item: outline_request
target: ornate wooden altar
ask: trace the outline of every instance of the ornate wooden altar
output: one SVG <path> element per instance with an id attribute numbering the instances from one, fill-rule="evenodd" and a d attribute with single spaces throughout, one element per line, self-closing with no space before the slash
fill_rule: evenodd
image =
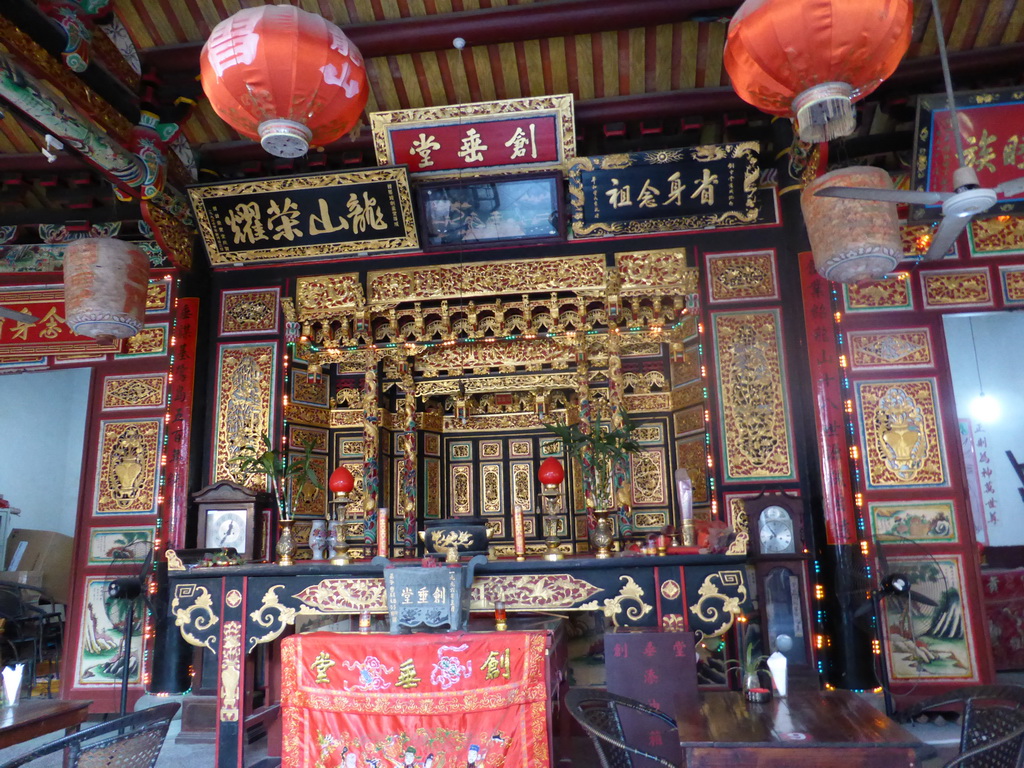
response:
<path id="1" fill-rule="evenodd" d="M 250 686 L 245 656 L 259 645 L 275 641 L 302 615 L 387 613 L 382 567 L 366 564 L 336 566 L 320 562 L 290 566 L 260 565 L 170 571 L 170 613 L 185 640 L 216 658 L 218 677 L 217 767 L 243 766 L 246 726 L 245 695 Z M 693 631 L 704 637 L 727 633 L 749 597 L 743 558 L 721 555 L 622 556 L 603 560 L 582 556 L 555 562 L 541 560 L 489 562 L 479 568 L 472 587 L 471 610 L 491 611 L 496 600 L 502 600 L 509 611 L 601 611 L 614 626 L 659 626 Z M 274 701 L 253 717 L 275 716 L 278 704 Z M 173 569 L 176 557 L 170 552 L 167 558 Z"/>

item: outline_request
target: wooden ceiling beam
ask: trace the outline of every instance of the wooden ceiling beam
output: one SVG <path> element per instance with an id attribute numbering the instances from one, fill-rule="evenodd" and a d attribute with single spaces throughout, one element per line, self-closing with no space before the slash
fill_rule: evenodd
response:
<path id="1" fill-rule="evenodd" d="M 366 59 L 386 56 L 452 49 L 455 37 L 463 38 L 467 47 L 619 30 L 688 21 L 700 18 L 720 18 L 730 16 L 740 4 L 734 0 L 635 0 L 625 3 L 620 0 L 552 0 L 544 2 L 418 17 L 408 17 L 373 23 L 344 26 L 344 31 Z M 152 66 L 166 78 L 172 73 L 194 77 L 198 75 L 200 54 L 204 41 L 149 49 L 142 53 L 143 67 Z"/>
<path id="2" fill-rule="evenodd" d="M 70 211 L 66 209 L 38 209 L 8 210 L 0 209 L 0 217 L 6 225 L 15 225 L 19 226 L 49 224 L 65 224 L 72 221 L 86 221 L 90 223 L 101 223 L 117 221 L 134 222 L 142 218 L 141 209 L 138 203 L 118 203 L 113 206 L 98 207 L 89 209 L 77 209 Z"/>

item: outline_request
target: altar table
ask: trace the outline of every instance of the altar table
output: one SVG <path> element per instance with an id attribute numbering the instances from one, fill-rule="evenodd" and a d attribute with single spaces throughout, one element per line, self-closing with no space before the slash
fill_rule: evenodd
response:
<path id="1" fill-rule="evenodd" d="M 88 709 L 92 702 L 88 700 L 25 699 L 12 706 L 0 706 L 0 749 L 11 746 L 63 728 L 65 736 L 77 732 L 88 715 Z"/>
<path id="2" fill-rule="evenodd" d="M 219 768 L 244 767 L 246 717 L 266 719 L 276 717 L 276 700 L 251 715 L 245 711 L 245 695 L 251 688 L 246 656 L 260 644 L 273 643 L 301 617 L 334 614 L 387 614 L 382 566 L 364 563 L 336 567 L 324 562 L 307 562 L 285 567 L 267 564 L 173 570 L 175 555 L 168 552 L 169 615 L 187 643 L 206 649 L 207 662 L 217 664 L 218 707 L 216 764 Z M 492 612 L 496 601 L 503 601 L 509 613 L 539 611 L 599 611 L 615 626 L 659 626 L 711 636 L 726 633 L 748 602 L 744 557 L 720 555 L 618 556 L 606 559 L 583 556 L 553 562 L 540 559 L 492 561 L 478 567 L 472 589 L 471 610 Z M 395 563 L 399 566 L 419 564 L 419 560 Z"/>
<path id="3" fill-rule="evenodd" d="M 852 691 L 795 691 L 788 697 L 776 698 L 765 704 L 748 703 L 741 692 L 704 691 L 696 700 L 681 699 L 677 704 L 675 714 L 679 737 L 687 768 L 733 768 L 740 765 L 755 765 L 759 768 L 798 768 L 836 765 L 845 768 L 914 768 L 917 764 L 917 750 L 924 744 L 859 695 Z"/>

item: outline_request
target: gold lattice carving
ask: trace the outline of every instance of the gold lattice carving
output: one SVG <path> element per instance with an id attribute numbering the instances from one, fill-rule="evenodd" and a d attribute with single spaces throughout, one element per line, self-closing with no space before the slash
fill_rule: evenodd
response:
<path id="1" fill-rule="evenodd" d="M 473 513 L 471 500 L 472 488 L 471 468 L 465 465 L 451 466 L 452 511 L 456 515 L 469 515 Z"/>
<path id="2" fill-rule="evenodd" d="M 1024 218 L 1017 216 L 998 216 L 985 218 L 974 218 L 971 223 L 971 241 L 972 249 L 975 254 L 1006 253 L 1018 253 L 1024 250 Z"/>
<path id="3" fill-rule="evenodd" d="M 680 442 L 676 444 L 677 466 L 687 470 L 693 484 L 693 499 L 695 503 L 703 503 L 709 501 L 706 444 L 703 434 Z"/>
<path id="4" fill-rule="evenodd" d="M 960 270 L 953 272 L 929 272 L 923 274 L 925 300 L 926 306 L 941 306 L 990 303 L 992 299 L 988 271 L 983 269 L 974 271 Z"/>
<path id="5" fill-rule="evenodd" d="M 700 357 L 695 346 L 686 350 L 680 358 L 671 360 L 671 379 L 674 387 L 675 386 L 696 381 L 701 378 L 701 365 Z"/>
<path id="6" fill-rule="evenodd" d="M 291 425 L 289 438 L 291 447 L 303 447 L 307 442 L 312 446 L 312 450 L 325 453 L 328 449 L 327 433 L 323 430 L 319 429 L 311 429 L 299 426 Z"/>
<path id="7" fill-rule="evenodd" d="M 730 499 L 731 525 L 735 533 L 735 537 L 728 547 L 726 554 L 731 555 L 746 555 L 749 547 L 749 524 L 744 500 L 741 496 Z"/>
<path id="8" fill-rule="evenodd" d="M 708 256 L 709 301 L 744 300 L 775 297 L 777 293 L 774 271 L 774 255 L 771 251 Z"/>
<path id="9" fill-rule="evenodd" d="M 471 610 L 492 610 L 495 602 L 504 601 L 509 610 L 583 608 L 579 604 L 601 592 L 601 588 L 569 574 L 555 574 L 504 575 L 496 576 L 479 576 L 473 581 L 471 597 Z M 540 545 L 541 552 L 545 545 Z"/>
<path id="10" fill-rule="evenodd" d="M 678 412 L 673 414 L 674 424 L 674 429 L 677 436 L 704 429 L 705 425 L 704 416 L 704 405 L 697 405 Z"/>
<path id="11" fill-rule="evenodd" d="M 103 422 L 101 430 L 101 461 L 98 469 L 97 500 L 96 513 L 115 513 L 152 512 L 155 507 L 157 476 L 162 422 L 158 418 L 118 422 Z"/>
<path id="12" fill-rule="evenodd" d="M 633 523 L 635 528 L 649 530 L 659 530 L 668 524 L 668 515 L 664 512 L 643 512 L 635 511 L 633 517 Z"/>
<path id="13" fill-rule="evenodd" d="M 444 432 L 450 432 L 497 431 L 531 429 L 539 428 L 541 423 L 536 414 L 511 413 L 513 414 L 490 414 L 474 415 L 464 424 L 454 417 L 444 417 Z"/>
<path id="14" fill-rule="evenodd" d="M 512 464 L 513 504 L 520 507 L 526 511 L 531 511 L 533 507 L 532 478 L 532 465 L 527 463 L 522 463 L 516 462 Z"/>
<path id="15" fill-rule="evenodd" d="M 660 425 L 655 424 L 653 425 L 643 425 L 635 427 L 631 434 L 633 440 L 644 443 L 659 442 L 662 440 L 662 429 Z"/>
<path id="16" fill-rule="evenodd" d="M 623 399 L 624 404 L 628 413 L 653 412 L 665 412 L 673 409 L 673 396 L 676 391 L 670 392 L 635 394 L 626 394 Z"/>
<path id="17" fill-rule="evenodd" d="M 311 318 L 330 316 L 344 310 L 360 306 L 364 303 L 364 294 L 358 273 L 303 277 L 297 278 L 296 299 L 299 320 L 304 321 Z"/>
<path id="18" fill-rule="evenodd" d="M 160 407 L 166 405 L 166 377 L 162 374 L 125 377 L 109 377 L 104 380 L 104 386 L 102 402 L 103 409 L 114 409 Z"/>
<path id="19" fill-rule="evenodd" d="M 860 384 L 857 388 L 865 443 L 864 448 L 869 486 L 944 485 L 947 481 L 945 470 L 933 380 L 912 381 L 876 382 Z"/>
<path id="20" fill-rule="evenodd" d="M 721 396 L 722 430 L 724 435 L 725 473 L 728 478 L 790 478 L 793 474 L 790 427 L 788 419 L 781 351 L 779 341 L 779 316 L 776 310 L 714 315 L 715 354 L 718 365 Z"/>
<path id="21" fill-rule="evenodd" d="M 687 266 L 686 250 L 681 248 L 615 253 L 615 260 L 621 282 L 621 296 L 648 295 L 654 288 L 661 292 L 679 294 L 696 294 L 699 290 L 698 269 Z"/>
<path id="22" fill-rule="evenodd" d="M 671 397 L 671 408 L 674 410 L 699 404 L 703 407 L 705 400 L 705 386 L 703 381 L 699 380 L 672 390 Z"/>
<path id="23" fill-rule="evenodd" d="M 458 392 L 460 382 L 467 394 L 498 392 L 534 391 L 538 389 L 574 389 L 579 379 L 575 373 L 546 373 L 542 374 L 518 374 L 498 376 L 490 376 L 479 379 L 457 380 L 456 379 L 424 381 L 417 384 L 417 395 L 423 398 L 444 395 L 453 395 Z"/>
<path id="24" fill-rule="evenodd" d="M 906 308 L 910 306 L 910 282 L 906 273 L 895 273 L 879 280 L 867 280 L 845 286 L 847 307 L 850 311 L 873 309 L 896 308 Z"/>
<path id="25" fill-rule="evenodd" d="M 293 369 L 291 377 L 292 385 L 292 400 L 322 406 L 328 406 L 327 378 L 323 376 L 309 376 L 304 369 Z"/>
<path id="26" fill-rule="evenodd" d="M 1002 271 L 1006 301 L 1017 303 L 1024 302 L 1024 269 L 1006 269 Z"/>
<path id="27" fill-rule="evenodd" d="M 638 505 L 663 504 L 667 503 L 665 480 L 663 471 L 664 453 L 661 449 L 648 448 L 642 452 L 630 454 L 630 459 L 632 483 L 632 503 Z"/>
<path id="28" fill-rule="evenodd" d="M 151 280 L 148 285 L 146 299 L 146 312 L 159 312 L 167 309 L 168 305 L 168 282 L 163 280 Z"/>
<path id="29" fill-rule="evenodd" d="M 502 489 L 501 485 L 502 465 L 498 464 L 483 464 L 481 468 L 482 496 L 482 509 L 485 514 L 501 512 Z"/>
<path id="30" fill-rule="evenodd" d="M 167 326 L 163 324 L 155 324 L 143 328 L 135 335 L 125 340 L 123 355 L 161 355 L 167 353 Z"/>
<path id="31" fill-rule="evenodd" d="M 269 331 L 277 328 L 278 290 L 254 290 L 252 291 L 230 291 L 223 294 L 222 333 L 239 333 Z"/>
<path id="32" fill-rule="evenodd" d="M 276 343 L 253 345 L 226 345 L 221 347 L 217 378 L 216 442 L 212 480 L 230 479 L 257 489 L 265 488 L 265 478 L 241 478 L 236 466 L 229 462 L 243 446 L 261 446 L 261 436 L 270 432 L 271 400 L 275 379 Z"/>
<path id="33" fill-rule="evenodd" d="M 902 367 L 913 365 L 918 366 L 930 366 L 933 362 L 932 358 L 930 334 L 927 328 L 893 331 L 865 332 L 853 332 L 849 333 L 852 365 L 854 369 L 861 368 Z"/>
<path id="34" fill-rule="evenodd" d="M 347 578 L 322 579 L 316 584 L 302 590 L 294 596 L 306 607 L 299 609 L 299 613 L 336 613 L 357 612 L 386 609 L 386 593 L 383 578 Z"/>
<path id="35" fill-rule="evenodd" d="M 426 462 L 426 496 L 427 502 L 425 516 L 432 518 L 439 518 L 441 513 L 440 508 L 440 485 L 441 471 L 440 462 L 434 460 Z"/>

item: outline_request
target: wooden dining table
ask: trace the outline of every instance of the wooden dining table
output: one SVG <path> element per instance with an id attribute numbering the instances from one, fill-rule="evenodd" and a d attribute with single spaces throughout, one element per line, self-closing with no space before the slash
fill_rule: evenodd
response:
<path id="1" fill-rule="evenodd" d="M 734 768 L 741 765 L 755 765 L 759 768 L 817 768 L 823 765 L 837 765 L 846 768 L 912 768 L 918 765 L 918 751 L 924 744 L 861 695 L 848 691 L 815 691 L 793 691 L 790 696 L 759 704 L 748 702 L 740 691 L 707 691 L 694 698 L 679 698 L 675 711 L 680 743 L 688 768 Z"/>
<path id="2" fill-rule="evenodd" d="M 92 701 L 86 700 L 31 699 L 25 699 L 12 706 L 0 706 L 0 748 L 5 748 L 63 728 L 66 735 L 75 732 L 88 716 L 88 709 Z"/>

